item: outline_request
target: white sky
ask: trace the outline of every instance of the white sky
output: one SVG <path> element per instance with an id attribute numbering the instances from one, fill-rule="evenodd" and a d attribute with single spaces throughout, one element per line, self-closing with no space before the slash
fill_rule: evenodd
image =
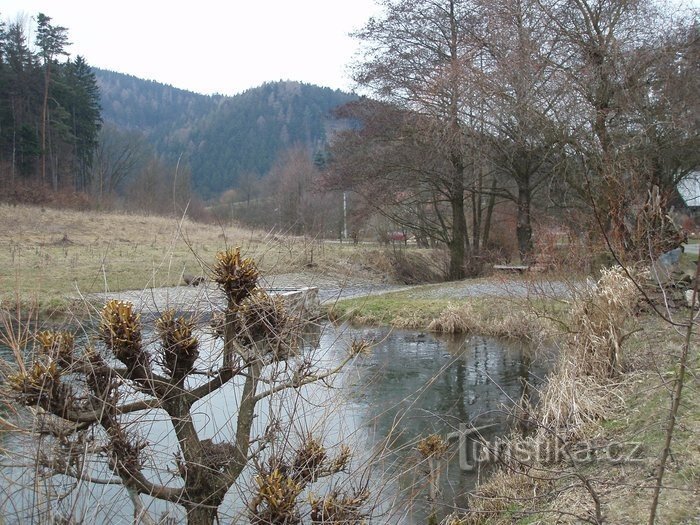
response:
<path id="1" fill-rule="evenodd" d="M 16 21 L 19 14 L 34 18 L 40 12 L 52 18 L 52 24 L 66 27 L 72 44 L 67 50 L 73 55 L 83 55 L 90 65 L 160 82 L 203 94 L 218 93 L 232 95 L 268 81 L 293 80 L 347 90 L 354 88 L 347 69 L 357 50 L 357 42 L 347 34 L 361 28 L 378 9 L 373 0 L 205 0 L 188 1 L 141 0 L 0 0 L 0 17 L 6 21 Z M 28 20 L 33 33 L 36 26 L 35 20 Z"/>

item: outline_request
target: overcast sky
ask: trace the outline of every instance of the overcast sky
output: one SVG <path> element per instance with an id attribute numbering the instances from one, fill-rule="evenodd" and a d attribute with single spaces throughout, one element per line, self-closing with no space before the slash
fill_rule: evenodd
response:
<path id="1" fill-rule="evenodd" d="M 357 42 L 347 34 L 362 27 L 377 10 L 374 0 L 198 0 L 187 2 L 156 0 L 125 0 L 115 1 L 85 0 L 1 0 L 0 15 L 4 21 L 15 21 L 20 13 L 33 18 L 40 12 L 52 18 L 52 24 L 66 27 L 72 44 L 68 50 L 73 56 L 80 54 L 93 66 L 129 74 L 205 94 L 217 93 L 232 95 L 268 81 L 294 80 L 347 90 L 353 87 L 347 69 L 357 49 Z M 34 32 L 35 20 L 29 20 L 30 28 Z"/>

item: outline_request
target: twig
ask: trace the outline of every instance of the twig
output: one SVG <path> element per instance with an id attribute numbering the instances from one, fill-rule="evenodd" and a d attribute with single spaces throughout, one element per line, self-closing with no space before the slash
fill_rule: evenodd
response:
<path id="1" fill-rule="evenodd" d="M 656 483 L 649 516 L 648 525 L 653 525 L 655 522 L 661 488 L 666 465 L 670 451 L 676 421 L 680 405 L 693 330 L 695 305 L 698 299 L 698 295 L 700 276 L 700 261 L 697 261 L 694 284 L 690 308 L 689 320 L 686 328 L 685 339 L 682 349 L 677 371 L 665 436 L 664 446 L 661 452 L 656 477 Z"/>

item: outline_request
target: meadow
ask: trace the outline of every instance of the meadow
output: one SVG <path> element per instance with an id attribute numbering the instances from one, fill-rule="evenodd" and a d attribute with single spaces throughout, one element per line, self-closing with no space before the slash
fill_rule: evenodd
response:
<path id="1" fill-rule="evenodd" d="M 112 292 L 179 285 L 183 283 L 183 275 L 205 275 L 217 252 L 228 247 L 239 246 L 244 254 L 255 259 L 265 275 L 310 270 L 346 275 L 356 273 L 366 278 L 378 277 L 381 270 L 366 265 L 368 259 L 379 260 L 368 255 L 368 249 L 341 243 L 324 243 L 311 239 L 281 235 L 263 231 L 243 229 L 237 226 L 196 223 L 186 219 L 104 212 L 61 210 L 31 206 L 15 206 L 0 203 L 0 299 L 6 304 L 35 305 L 44 314 L 60 311 L 71 301 L 94 292 Z"/>

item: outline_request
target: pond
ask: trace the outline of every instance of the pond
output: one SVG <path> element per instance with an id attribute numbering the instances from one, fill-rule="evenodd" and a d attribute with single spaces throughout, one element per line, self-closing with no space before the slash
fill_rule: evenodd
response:
<path id="1" fill-rule="evenodd" d="M 262 405 L 255 429 L 260 433 L 276 418 L 289 428 L 290 436 L 309 432 L 322 436 L 327 446 L 349 443 L 354 452 L 353 466 L 359 469 L 372 493 L 370 504 L 377 508 L 378 518 L 372 522 L 412 525 L 425 523 L 432 511 L 440 517 L 465 504 L 466 496 L 483 473 L 471 454 L 471 442 L 462 439 L 466 430 L 475 426 L 481 428 L 481 436 L 488 441 L 505 432 L 509 423 L 507 409 L 522 396 L 525 381 L 537 384 L 545 373 L 542 364 L 533 363 L 527 346 L 478 336 L 435 336 L 426 332 L 357 327 L 325 323 L 308 334 L 304 355 L 313 355 L 316 365 L 323 367 L 339 363 L 351 341 L 363 338 L 375 342 L 371 354 L 357 359 L 332 382 L 331 389 L 318 385 L 306 386 L 295 395 Z M 0 504 L 5 523 L 44 522 L 49 512 L 55 517 L 70 515 L 83 517 L 86 522 L 130 523 L 134 508 L 121 487 L 110 485 L 93 486 L 58 477 L 37 477 L 34 470 L 19 467 L 24 459 L 31 468 L 31 455 L 37 446 L 19 436 L 2 444 L 12 452 L 3 458 Z M 177 443 L 163 412 L 153 411 L 133 415 L 133 425 L 147 432 L 149 448 L 149 477 L 163 483 L 174 482 L 173 446 Z M 201 437 L 221 441 L 234 433 L 236 401 L 241 383 L 232 383 L 195 407 L 194 419 Z M 439 460 L 439 498 L 429 503 L 427 464 L 416 450 L 418 440 L 435 433 L 450 443 L 446 460 Z M 252 482 L 248 471 L 241 490 L 230 490 L 219 517 L 225 522 L 245 522 L 245 494 Z M 178 522 L 183 514 L 180 507 L 144 497 L 144 503 L 154 517 L 166 514 Z M 104 462 L 89 465 L 91 476 L 106 478 L 111 477 Z M 47 502 L 45 491 L 61 501 Z M 315 493 L 322 493 L 324 487 L 313 486 Z"/>

